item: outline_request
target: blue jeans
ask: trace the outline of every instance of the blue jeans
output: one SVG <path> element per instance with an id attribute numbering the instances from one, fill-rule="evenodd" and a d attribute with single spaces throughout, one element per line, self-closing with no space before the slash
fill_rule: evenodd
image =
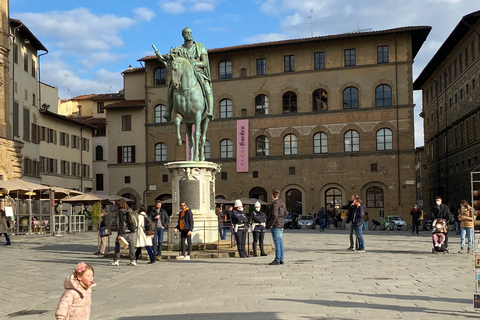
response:
<path id="1" fill-rule="evenodd" d="M 220 234 L 221 240 L 226 240 L 226 236 L 228 232 L 230 229 L 230 227 L 229 226 L 225 226 L 220 228 Z"/>
<path id="2" fill-rule="evenodd" d="M 456 235 L 460 235 L 460 229 L 461 231 L 460 226 L 460 221 L 455 221 L 456 231 Z"/>
<path id="3" fill-rule="evenodd" d="M 161 255 L 162 251 L 162 247 L 164 232 L 166 230 L 160 227 L 156 227 L 155 230 L 153 241 L 153 252 L 154 256 Z"/>
<path id="4" fill-rule="evenodd" d="M 273 227 L 271 230 L 273 240 L 275 247 L 275 261 L 282 262 L 284 261 L 284 257 L 283 238 L 282 240 L 283 234 L 283 228 L 281 229 Z"/>
<path id="5" fill-rule="evenodd" d="M 368 230 L 368 221 L 366 222 L 364 222 L 364 230 Z"/>
<path id="6" fill-rule="evenodd" d="M 10 239 L 8 235 L 8 233 L 2 233 L 1 235 L 0 233 L 0 237 L 2 234 L 5 236 L 7 245 L 11 244 Z"/>
<path id="7" fill-rule="evenodd" d="M 353 227 L 357 238 L 358 246 L 358 250 L 365 250 L 364 240 L 363 238 L 362 231 L 363 225 L 358 225 L 360 226 L 355 226 Z"/>
<path id="8" fill-rule="evenodd" d="M 326 224 L 326 219 L 324 218 L 320 218 L 322 219 L 319 219 L 320 224 L 319 224 L 321 231 L 324 231 Z"/>
<path id="9" fill-rule="evenodd" d="M 465 246 L 465 237 L 467 233 L 468 235 L 468 248 L 472 248 L 473 236 L 473 230 L 472 228 L 468 228 L 462 227 L 461 229 L 460 227 L 461 233 L 461 248 L 463 249 Z"/>

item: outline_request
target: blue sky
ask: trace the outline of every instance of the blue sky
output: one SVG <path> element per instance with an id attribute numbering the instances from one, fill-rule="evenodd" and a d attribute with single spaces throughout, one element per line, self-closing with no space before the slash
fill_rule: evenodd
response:
<path id="1" fill-rule="evenodd" d="M 79 1 L 49 0 L 36 1 L 28 0 L 10 0 L 10 17 L 21 20 L 48 49 L 49 53 L 41 58 L 41 71 L 42 81 L 58 87 L 60 98 L 70 98 L 82 94 L 116 92 L 123 87 L 121 72 L 130 66 L 139 67 L 138 59 L 153 53 L 150 44 L 154 44 L 162 53 L 166 53 L 173 47 L 182 43 L 181 31 L 186 25 L 192 28 L 194 39 L 205 44 L 207 48 L 214 48 L 260 42 L 337 34 L 366 29 L 378 30 L 408 26 L 430 25 L 434 28 L 414 61 L 414 80 L 463 16 L 480 9 L 480 3 L 475 0 L 306 0 L 161 0 L 154 1 L 88 0 Z M 418 115 L 421 110 L 421 92 L 414 92 L 416 146 L 423 146 L 423 121 Z"/>

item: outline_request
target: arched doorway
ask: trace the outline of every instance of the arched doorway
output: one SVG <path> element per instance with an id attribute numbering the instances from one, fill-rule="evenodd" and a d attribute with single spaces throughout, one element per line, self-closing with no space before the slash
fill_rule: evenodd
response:
<path id="1" fill-rule="evenodd" d="M 136 205 L 137 200 L 135 196 L 133 194 L 129 193 L 125 193 L 121 195 L 122 197 L 127 198 L 131 200 L 133 200 L 133 202 L 131 202 L 127 203 L 129 207 L 133 210 L 136 210 L 137 208 L 137 203 Z"/>
<path id="2" fill-rule="evenodd" d="M 333 218 L 335 220 L 339 220 L 340 210 L 342 206 L 342 191 L 337 188 L 333 187 L 328 189 L 325 192 L 325 207 L 328 219 L 329 218 Z"/>
<path id="3" fill-rule="evenodd" d="M 261 187 L 253 187 L 249 192 L 249 198 L 254 198 L 259 199 L 263 201 L 268 202 L 267 195 L 267 193 L 265 189 Z"/>
<path id="4" fill-rule="evenodd" d="M 300 190 L 292 188 L 292 189 L 287 190 L 285 194 L 286 196 L 286 202 L 287 210 L 289 213 L 301 215 L 302 213 L 302 193 Z"/>
<path id="5" fill-rule="evenodd" d="M 171 194 L 161 194 L 155 198 L 155 201 L 159 200 L 162 201 L 162 208 L 166 211 L 169 216 L 171 216 L 173 212 L 172 207 L 173 206 L 172 202 L 172 198 Z M 151 209 L 149 207 L 148 211 L 153 210 L 153 205 Z"/>

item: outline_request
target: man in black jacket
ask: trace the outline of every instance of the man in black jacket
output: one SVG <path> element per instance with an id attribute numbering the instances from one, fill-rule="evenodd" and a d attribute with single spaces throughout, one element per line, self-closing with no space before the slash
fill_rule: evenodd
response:
<path id="1" fill-rule="evenodd" d="M 178 223 L 175 229 L 175 233 L 180 230 L 181 238 L 181 246 L 182 254 L 175 259 L 179 260 L 190 260 L 190 258 L 192 247 L 192 242 L 191 237 L 192 231 L 194 226 L 193 215 L 192 211 L 187 207 L 186 202 L 182 201 L 180 205 L 181 210 L 178 217 Z M 185 255 L 185 239 L 188 243 L 188 255 Z"/>
<path id="2" fill-rule="evenodd" d="M 359 197 L 357 194 L 353 194 L 351 198 L 351 201 L 348 202 L 348 205 L 343 207 L 344 209 L 348 209 L 348 213 L 346 219 L 345 217 L 345 222 L 350 225 L 349 226 L 349 235 L 350 245 L 348 249 L 346 249 L 350 251 L 354 251 L 359 248 L 358 247 L 358 243 L 359 242 L 355 241 L 355 248 L 354 245 L 354 240 L 353 236 L 354 228 L 353 218 L 357 207 L 354 203 L 354 200 Z"/>
<path id="3" fill-rule="evenodd" d="M 156 261 L 160 260 L 162 252 L 162 248 L 164 233 L 165 230 L 168 229 L 169 220 L 169 216 L 165 210 L 161 208 L 162 204 L 160 200 L 156 200 L 155 207 L 150 213 L 150 217 L 155 223 L 155 228 L 153 242 L 153 251 Z"/>
<path id="4" fill-rule="evenodd" d="M 443 219 L 448 224 L 450 213 L 448 206 L 442 203 L 442 198 L 439 196 L 437 196 L 436 199 L 436 204 L 433 209 L 434 218 L 437 219 Z"/>

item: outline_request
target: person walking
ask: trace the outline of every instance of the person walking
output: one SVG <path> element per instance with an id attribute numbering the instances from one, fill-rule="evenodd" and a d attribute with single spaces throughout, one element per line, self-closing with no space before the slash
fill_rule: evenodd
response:
<path id="1" fill-rule="evenodd" d="M 261 207 L 260 202 L 257 201 L 254 206 L 255 208 L 251 215 L 252 219 L 251 220 L 251 228 L 253 235 L 253 245 L 252 243 L 253 251 L 253 257 L 257 257 L 257 243 L 259 243 L 260 251 L 262 256 L 267 256 L 264 250 L 264 238 L 266 230 L 267 215 L 261 211 Z"/>
<path id="2" fill-rule="evenodd" d="M 0 237 L 2 234 L 4 235 L 6 239 L 6 244 L 4 245 L 11 245 L 11 242 L 8 234 L 9 228 L 7 221 L 8 217 L 7 219 L 6 214 L 4 210 L 0 210 Z"/>
<path id="3" fill-rule="evenodd" d="M 108 213 L 109 212 L 102 208 L 101 212 L 102 220 L 100 224 L 99 233 L 100 240 L 98 248 L 98 251 L 94 254 L 97 255 L 104 255 L 106 247 L 107 239 L 111 234 L 111 225 L 113 221 L 113 219 L 112 215 Z"/>
<path id="4" fill-rule="evenodd" d="M 433 209 L 434 220 L 435 219 L 442 219 L 448 224 L 450 213 L 448 206 L 442 203 L 442 198 L 439 196 L 437 196 L 436 199 L 436 204 Z"/>
<path id="5" fill-rule="evenodd" d="M 267 217 L 267 229 L 271 229 L 272 236 L 275 247 L 275 259 L 268 264 L 275 265 L 284 264 L 283 230 L 284 230 L 285 219 L 287 212 L 285 203 L 279 198 L 280 192 L 279 190 L 274 190 L 272 194 L 272 204 L 269 213 Z"/>
<path id="6" fill-rule="evenodd" d="M 356 236 L 358 245 L 358 249 L 355 250 L 358 252 L 365 252 L 365 248 L 364 239 L 362 234 L 362 230 L 364 221 L 364 208 L 362 204 L 362 200 L 358 197 L 356 197 L 353 203 L 353 204 L 355 208 L 353 217 L 352 222 L 353 226 Z"/>
<path id="7" fill-rule="evenodd" d="M 141 205 L 138 210 L 137 232 L 136 233 L 136 244 L 135 261 L 137 262 L 143 248 L 145 248 L 149 256 L 150 260 L 147 264 L 152 264 L 156 262 L 154 254 L 151 247 L 152 245 L 152 236 L 146 234 L 144 230 L 145 226 L 146 214 L 146 210 L 145 206 Z"/>
<path id="8" fill-rule="evenodd" d="M 157 261 L 161 259 L 163 240 L 164 236 L 164 232 L 168 229 L 169 221 L 170 218 L 167 213 L 162 207 L 162 204 L 160 200 L 156 200 L 155 204 L 155 208 L 150 212 L 150 219 L 155 222 L 155 227 L 153 241 L 152 245 L 153 247 L 153 253 Z"/>
<path id="9" fill-rule="evenodd" d="M 467 253 L 470 253 L 471 247 L 472 249 L 473 235 L 474 219 L 475 213 L 474 209 L 470 206 L 466 200 L 462 200 L 459 212 L 458 218 L 460 222 L 461 238 L 461 248 L 457 253 L 465 253 L 464 246 L 465 248 L 465 237 L 468 236 L 468 244 Z"/>
<path id="10" fill-rule="evenodd" d="M 232 224 L 236 239 L 238 253 L 240 258 L 244 258 L 248 257 L 245 247 L 246 241 L 246 234 L 247 230 L 248 220 L 246 216 L 243 211 L 243 205 L 241 200 L 237 199 L 234 204 L 234 208 L 232 214 Z"/>
<path id="11" fill-rule="evenodd" d="M 326 213 L 324 207 L 320 207 L 322 208 L 318 211 L 317 218 L 319 223 L 320 231 L 320 232 L 325 231 L 326 221 Z"/>
<path id="12" fill-rule="evenodd" d="M 192 241 L 191 237 L 194 226 L 193 215 L 192 211 L 188 208 L 185 201 L 180 202 L 180 208 L 181 210 L 179 214 L 178 219 L 177 225 L 175 229 L 175 235 L 179 230 L 181 238 L 181 255 L 176 257 L 177 260 L 190 260 L 190 257 L 192 249 Z M 185 239 L 188 244 L 188 255 L 185 255 L 186 251 L 185 244 Z"/>
<path id="13" fill-rule="evenodd" d="M 115 242 L 115 250 L 114 259 L 112 263 L 113 266 L 118 266 L 120 257 L 120 241 L 125 240 L 128 244 L 130 260 L 129 266 L 136 266 L 135 251 L 135 241 L 136 237 L 137 223 L 131 209 L 128 206 L 124 199 L 120 199 L 118 202 L 119 211 L 118 213 L 117 228 L 118 228 L 116 241 Z"/>
<path id="14" fill-rule="evenodd" d="M 412 235 L 419 235 L 419 226 L 420 220 L 419 220 L 422 213 L 418 205 L 416 204 L 415 204 L 410 212 L 412 224 Z"/>

